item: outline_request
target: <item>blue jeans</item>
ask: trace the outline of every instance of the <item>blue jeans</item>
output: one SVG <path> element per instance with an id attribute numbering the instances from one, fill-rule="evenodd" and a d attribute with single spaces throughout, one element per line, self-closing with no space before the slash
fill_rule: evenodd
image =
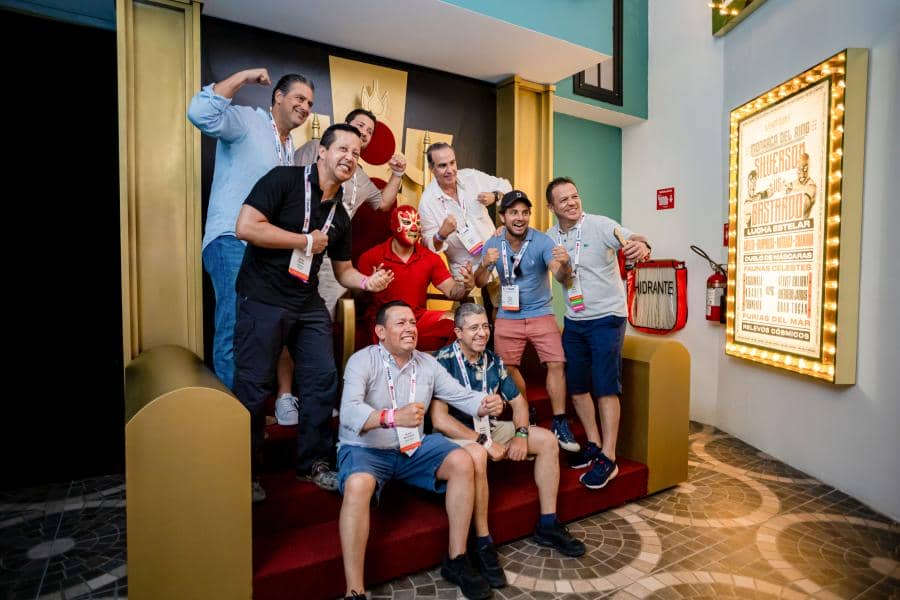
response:
<path id="1" fill-rule="evenodd" d="M 237 299 L 235 285 L 245 251 L 245 245 L 234 236 L 225 235 L 216 238 L 203 250 L 202 257 L 205 269 L 212 281 L 216 302 L 214 325 L 215 329 L 213 344 L 213 365 L 215 373 L 225 386 L 232 389 L 234 374 L 234 357 L 233 344 Z"/>

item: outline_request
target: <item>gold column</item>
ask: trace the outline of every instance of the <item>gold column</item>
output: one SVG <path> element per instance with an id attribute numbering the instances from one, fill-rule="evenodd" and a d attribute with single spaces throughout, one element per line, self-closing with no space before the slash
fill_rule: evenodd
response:
<path id="1" fill-rule="evenodd" d="M 533 204 L 531 226 L 544 232 L 551 224 L 550 213 L 544 200 L 544 189 L 553 176 L 553 96 L 556 86 L 537 84 L 515 76 L 498 86 L 497 109 L 497 175 L 509 179 L 515 188 L 523 190 L 531 199 Z"/>
<path id="2" fill-rule="evenodd" d="M 200 233 L 200 134 L 186 119 L 187 104 L 200 85 L 200 2 L 187 0 L 116 0 L 118 57 L 121 245 L 123 317 L 123 356 L 126 365 L 142 351 L 163 344 L 177 344 L 203 356 Z"/>

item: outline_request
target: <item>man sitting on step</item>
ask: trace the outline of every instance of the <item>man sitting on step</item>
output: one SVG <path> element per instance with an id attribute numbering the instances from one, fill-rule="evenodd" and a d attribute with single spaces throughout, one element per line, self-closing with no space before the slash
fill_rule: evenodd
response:
<path id="1" fill-rule="evenodd" d="M 437 399 L 432 403 L 430 415 L 434 428 L 471 453 L 475 466 L 474 536 L 470 536 L 469 553 L 479 570 L 493 587 L 500 588 L 507 584 L 488 530 L 488 489 L 486 453 L 494 461 L 506 459 L 520 462 L 530 455 L 535 455 L 534 479 L 539 492 L 540 516 L 532 538 L 537 544 L 552 547 L 567 556 L 577 557 L 584 554 L 585 546 L 580 540 L 574 539 L 556 517 L 556 505 L 559 482 L 559 452 L 555 436 L 548 429 L 529 425 L 528 404 L 509 375 L 501 358 L 486 348 L 491 329 L 483 306 L 471 303 L 459 305 L 455 317 L 456 342 L 440 350 L 436 356 L 437 361 L 458 381 L 468 388 L 483 394 L 496 393 L 512 406 L 512 421 L 499 421 L 486 417 L 473 418 Z"/>
<path id="2" fill-rule="evenodd" d="M 459 586 L 468 599 L 488 599 L 492 594 L 489 584 L 471 566 L 465 552 L 474 499 L 474 466 L 470 456 L 439 433 L 423 434 L 424 415 L 434 395 L 472 416 L 498 415 L 504 406 L 500 396 L 467 390 L 445 371 L 432 356 L 416 350 L 417 334 L 414 312 L 406 302 L 394 301 L 381 306 L 376 318 L 376 333 L 381 343 L 363 349 L 351 356 L 345 369 L 340 418 L 338 464 L 338 485 L 343 497 L 339 525 L 348 600 L 365 600 L 363 570 L 373 496 L 377 500 L 385 483 L 394 479 L 434 492 L 446 492 L 446 508 L 449 524 L 449 551 L 441 570 L 442 577 Z"/>

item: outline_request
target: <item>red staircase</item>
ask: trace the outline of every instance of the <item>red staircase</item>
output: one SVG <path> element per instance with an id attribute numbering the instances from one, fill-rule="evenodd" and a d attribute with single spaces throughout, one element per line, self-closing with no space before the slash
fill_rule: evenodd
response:
<path id="1" fill-rule="evenodd" d="M 338 525 L 341 498 L 338 494 L 324 492 L 314 485 L 297 481 L 291 467 L 295 441 L 295 428 L 273 425 L 268 428 L 267 461 L 273 471 L 262 478 L 269 499 L 253 508 L 254 596 L 255 600 L 278 600 L 289 597 L 310 599 L 339 597 L 345 591 Z M 395 483 L 387 486 L 378 507 L 373 509 L 365 570 L 367 588 L 401 576 L 426 570 L 440 563 L 447 549 L 448 529 L 443 497 Z M 533 480 L 533 462 L 505 462 L 490 465 L 491 496 L 489 521 L 493 538 L 498 544 L 531 535 L 539 513 L 537 490 Z M 602 490 L 592 491 L 579 484 L 578 478 L 583 471 L 568 468 L 564 451 L 561 458 L 558 512 L 560 519 L 567 522 L 646 496 L 648 472 L 646 465 L 618 458 L 619 475 Z M 529 385 L 528 402 L 537 408 L 539 424 L 547 426 L 552 415 L 546 391 L 543 386 L 543 369 L 527 369 L 541 380 L 540 384 Z M 574 432 L 582 442 L 585 436 L 576 417 L 569 418 Z"/>

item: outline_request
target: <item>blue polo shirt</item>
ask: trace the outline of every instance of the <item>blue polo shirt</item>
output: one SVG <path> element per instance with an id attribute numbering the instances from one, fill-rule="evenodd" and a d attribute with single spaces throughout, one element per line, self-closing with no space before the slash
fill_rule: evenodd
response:
<path id="1" fill-rule="evenodd" d="M 482 391 L 482 381 L 484 372 L 487 382 L 487 393 L 499 393 L 503 399 L 507 402 L 521 394 L 518 388 L 506 369 L 501 358 L 491 351 L 486 349 L 479 360 L 475 363 L 471 363 L 463 356 L 470 385 L 474 391 Z M 439 364 L 446 369 L 453 378 L 462 385 L 465 385 L 454 349 L 455 343 L 440 349 L 435 356 Z M 449 414 L 453 416 L 469 427 L 474 429 L 473 417 L 448 404 Z M 487 360 L 486 370 L 483 368 Z"/>
<path id="2" fill-rule="evenodd" d="M 520 310 L 511 312 L 499 308 L 497 317 L 504 319 L 518 319 L 533 318 L 553 314 L 550 282 L 548 277 L 549 265 L 553 259 L 552 250 L 555 244 L 551 238 L 545 234 L 529 227 L 523 244 L 529 243 L 519 265 L 522 274 L 512 281 L 515 252 L 508 243 L 505 231 L 503 237 L 493 236 L 484 245 L 483 254 L 489 248 L 497 248 L 500 252 L 500 258 L 495 267 L 502 285 L 514 284 L 519 286 L 519 294 Z M 503 265 L 503 245 L 506 245 L 507 261 L 510 280 L 507 280 Z"/>

